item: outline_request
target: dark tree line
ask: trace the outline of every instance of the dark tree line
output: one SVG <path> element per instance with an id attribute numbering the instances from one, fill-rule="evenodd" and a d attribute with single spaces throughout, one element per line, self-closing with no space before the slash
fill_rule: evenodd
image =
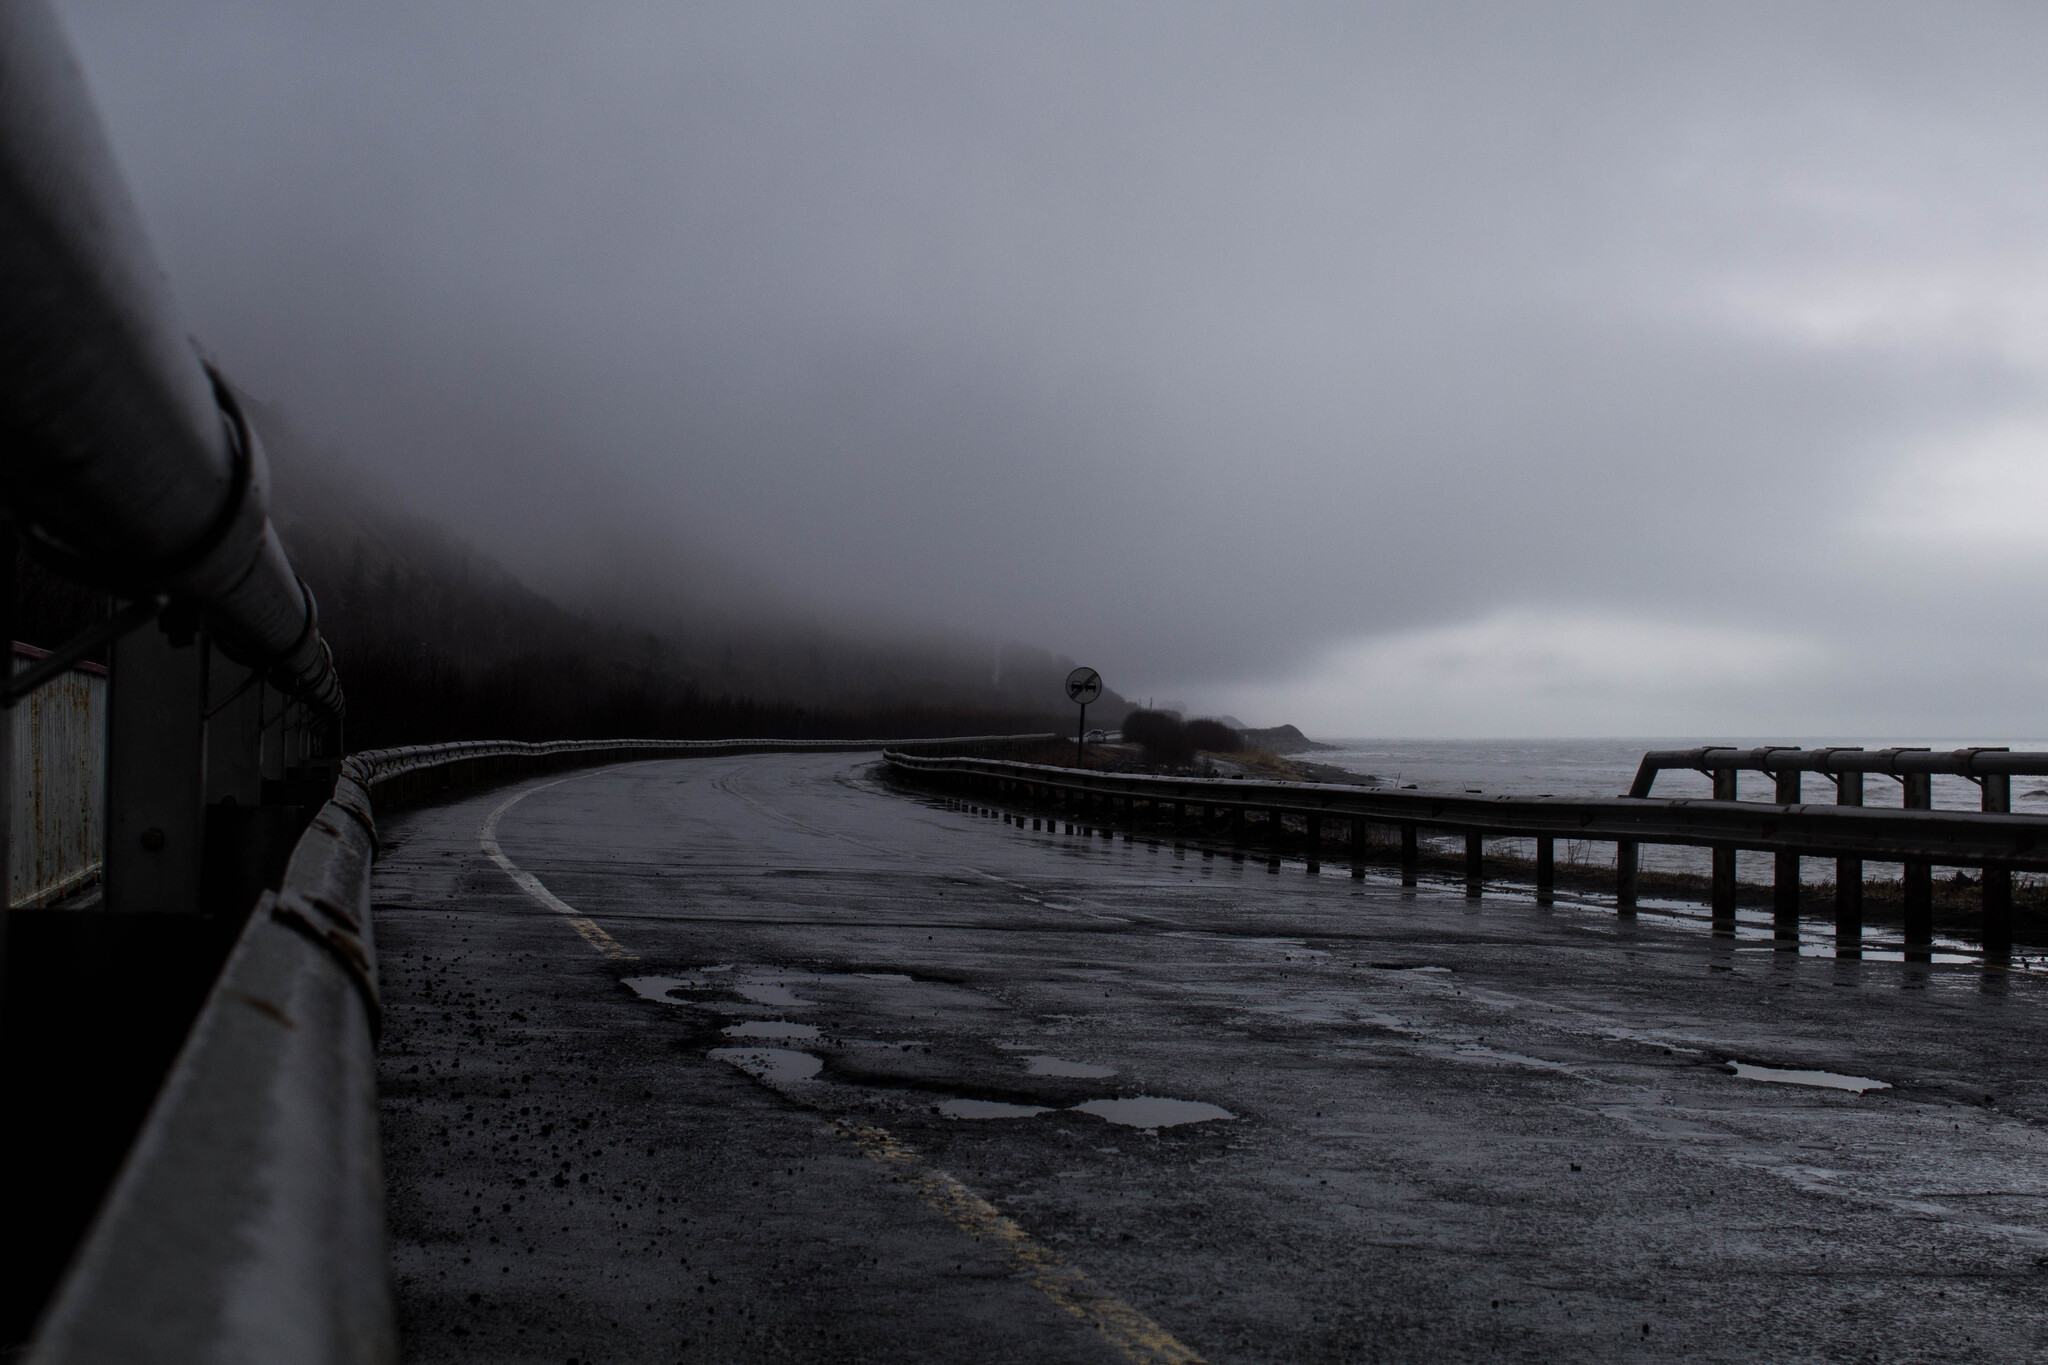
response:
<path id="1" fill-rule="evenodd" d="M 473 739 L 526 740 L 624 738 L 699 739 L 730 738 L 869 739 L 1057 731 L 1055 717 L 942 706 L 848 704 L 818 708 L 701 692 L 695 685 L 632 662 L 583 654 L 550 653 L 521 656 L 472 672 L 439 652 L 418 646 L 373 646 L 342 651 L 336 663 L 348 694 L 347 747 L 352 751 L 408 744 Z"/>
<path id="2" fill-rule="evenodd" d="M 653 638 L 591 624 L 524 590 L 481 592 L 438 575 L 382 572 L 371 578 L 351 563 L 335 583 L 313 582 L 347 699 L 345 739 L 349 751 L 466 739 L 733 738 L 916 738 L 966 734 L 1058 732 L 1066 717 L 998 709 L 907 704 L 890 697 L 849 697 L 836 704 L 808 706 L 709 691 L 673 671 L 667 652 Z M 15 638 L 43 648 L 55 648 L 108 614 L 109 596 L 50 571 L 22 550 L 17 556 Z"/>
<path id="3" fill-rule="evenodd" d="M 1190 764 L 1197 752 L 1227 753 L 1238 752 L 1245 746 L 1238 732 L 1216 720 L 1201 718 L 1185 720 L 1175 712 L 1139 709 L 1128 714 L 1121 725 L 1124 741 L 1141 745 L 1147 764 L 1174 767 Z"/>
<path id="4" fill-rule="evenodd" d="M 304 556 L 306 578 L 326 608 L 323 623 L 347 697 L 346 743 L 350 751 L 465 739 L 910 738 L 1057 730 L 1061 719 L 1018 711 L 903 702 L 902 695 L 844 695 L 811 704 L 762 698 L 702 685 L 661 638 L 580 618 L 507 579 L 480 582 L 451 573 L 391 566 L 366 573 L 358 552 L 342 566 L 313 553 Z"/>
<path id="5" fill-rule="evenodd" d="M 1006 690 L 990 685 L 981 661 L 966 666 L 925 648 L 895 648 L 858 634 L 739 621 L 720 649 L 674 632 L 658 635 L 571 611 L 538 593 L 434 521 L 373 497 L 342 462 L 308 448 L 281 415 L 243 394 L 270 451 L 274 521 L 294 567 L 313 591 L 347 700 L 345 743 L 350 750 L 467 739 L 722 738 L 901 738 L 1064 731 L 1071 713 L 1040 711 L 1036 681 Z M 54 649 L 108 614 L 109 597 L 46 568 L 23 549 L 16 554 L 15 639 Z M 1044 672 L 1045 706 L 1059 707 L 1058 681 L 1072 662 L 1013 649 L 996 661 L 996 673 Z"/>

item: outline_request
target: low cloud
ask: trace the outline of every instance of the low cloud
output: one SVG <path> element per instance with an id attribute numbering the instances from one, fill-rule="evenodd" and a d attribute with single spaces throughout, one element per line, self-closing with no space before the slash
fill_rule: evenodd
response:
<path id="1" fill-rule="evenodd" d="M 1122 690 L 1315 712 L 1326 728 L 1597 733 L 1706 726 L 1989 730 L 2038 712 L 2048 614 L 2033 523 L 2048 506 L 2048 191 L 2038 174 L 2048 10 L 1830 4 L 1356 6 L 865 3 L 492 7 L 58 0 L 193 330 L 233 376 L 546 590 L 606 588 L 622 613 L 691 596 L 742 612 L 767 601 L 829 621 L 1026 639 L 1095 664 Z"/>
<path id="2" fill-rule="evenodd" d="M 2048 414 L 2030 419 L 2014 418 L 1939 436 L 1906 453 L 1875 482 L 1853 524 L 1854 531 L 1895 551 L 1904 550 L 1920 562 L 1937 561 L 1944 572 L 1980 575 L 2037 570 L 2048 549 L 2042 511 L 2048 508 Z"/>
<path id="3" fill-rule="evenodd" d="M 1255 724 L 1289 721 L 1314 733 L 1395 737 L 1694 734 L 1747 726 L 1788 690 L 1804 690 L 1824 660 L 1822 650 L 1805 640 L 1744 629 L 1565 611 L 1512 610 L 1457 625 L 1431 627 L 1367 638 L 1334 648 L 1298 679 L 1273 685 L 1221 690 L 1216 705 Z"/>

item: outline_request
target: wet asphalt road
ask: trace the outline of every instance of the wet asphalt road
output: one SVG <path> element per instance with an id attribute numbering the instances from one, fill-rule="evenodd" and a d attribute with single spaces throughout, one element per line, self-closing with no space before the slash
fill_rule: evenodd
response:
<path id="1" fill-rule="evenodd" d="M 1849 962 L 1715 946 L 1689 923 L 1422 887 L 1083 834 L 1039 832 L 882 787 L 869 758 L 825 755 L 648 762 L 547 779 L 393 817 L 374 889 L 388 1019 L 380 1062 L 390 1219 L 405 1352 L 410 1360 L 683 1361 L 2022 1360 L 2048 1356 L 2048 982 L 1971 966 Z M 1867 1094 L 1738 1078 L 1727 1060 L 1884 1080 Z M 1145 1128 L 1210 1110 L 1079 1105 L 1136 1097 L 1195 1102 L 1231 1115 Z M 494 835 L 525 886 L 483 851 L 479 828 L 500 808 Z"/>

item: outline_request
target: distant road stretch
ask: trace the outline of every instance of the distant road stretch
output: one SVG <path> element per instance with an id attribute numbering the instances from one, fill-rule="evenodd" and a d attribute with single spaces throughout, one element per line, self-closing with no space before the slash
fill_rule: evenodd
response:
<path id="1" fill-rule="evenodd" d="M 391 1229 L 409 1360 L 1106 1362 L 1676 1358 L 2021 1359 L 2048 1339 L 2048 1186 L 2045 982 L 2023 974 L 1735 951 L 1675 922 L 1391 884 L 1079 832 L 1039 832 L 881 786 L 870 755 L 777 755 L 635 763 L 504 788 L 391 818 L 374 891 L 387 1018 L 380 1069 Z M 1765 1067 L 1887 1083 L 1866 1092 L 1732 1075 Z"/>

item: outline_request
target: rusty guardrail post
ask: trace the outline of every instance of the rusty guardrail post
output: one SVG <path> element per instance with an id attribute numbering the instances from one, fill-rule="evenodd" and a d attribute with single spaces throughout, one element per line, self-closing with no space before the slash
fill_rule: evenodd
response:
<path id="1" fill-rule="evenodd" d="M 1483 894 L 1483 841 L 1480 833 L 1468 832 L 1464 838 L 1464 868 L 1465 894 L 1468 899 L 1480 899 Z"/>
<path id="2" fill-rule="evenodd" d="M 1905 954 L 1909 961 L 1931 961 L 1932 927 L 1932 863 L 1926 860 L 1904 860 L 1902 883 Z M 1910 772 L 1898 775 L 1902 786 L 1902 806 L 1907 809 L 1922 810 L 1931 809 L 1931 776 L 1925 772 Z"/>
<path id="3" fill-rule="evenodd" d="M 1733 845 L 1717 843 L 1711 847 L 1711 886 L 1710 895 L 1713 932 L 1718 935 L 1733 936 L 1736 925 L 1736 849 Z M 1714 800 L 1732 802 L 1738 799 L 1738 772 L 1731 768 L 1716 768 L 1711 771 Z"/>
<path id="4" fill-rule="evenodd" d="M 2012 874 L 2009 868 L 1986 866 L 1981 871 L 1982 916 L 1981 931 L 1982 946 L 1987 957 L 1996 956 L 2002 959 L 2010 954 L 2013 936 Z M 2011 813 L 2011 781 L 2009 773 L 1985 773 L 1980 777 L 1982 810 L 1991 813 Z"/>
<path id="5" fill-rule="evenodd" d="M 1863 859 L 1854 857 L 1841 857 L 1836 859 L 1836 879 L 1834 920 L 1836 951 L 1838 957 L 1858 957 L 1861 952 L 1863 924 Z M 1864 803 L 1864 773 L 1860 770 L 1836 773 L 1837 806 L 1861 807 Z"/>
<path id="6" fill-rule="evenodd" d="M 1539 905 L 1550 905 L 1554 903 L 1555 866 L 1555 839 L 1544 835 L 1536 840 L 1535 888 L 1535 899 Z"/>
<path id="7" fill-rule="evenodd" d="M 1801 859 L 1798 853 L 1779 852 L 1774 857 L 1773 914 L 1774 939 L 1778 946 L 1796 950 L 1799 940 L 1799 917 L 1801 886 Z M 1796 806 L 1803 801 L 1801 772 L 1795 768 L 1783 768 L 1775 773 L 1775 799 L 1779 805 Z"/>
<path id="8" fill-rule="evenodd" d="M 1640 867 L 1640 849 L 1637 841 L 1619 840 L 1615 842 L 1616 872 L 1616 903 L 1617 913 L 1624 916 L 1633 914 L 1638 902 Z"/>

